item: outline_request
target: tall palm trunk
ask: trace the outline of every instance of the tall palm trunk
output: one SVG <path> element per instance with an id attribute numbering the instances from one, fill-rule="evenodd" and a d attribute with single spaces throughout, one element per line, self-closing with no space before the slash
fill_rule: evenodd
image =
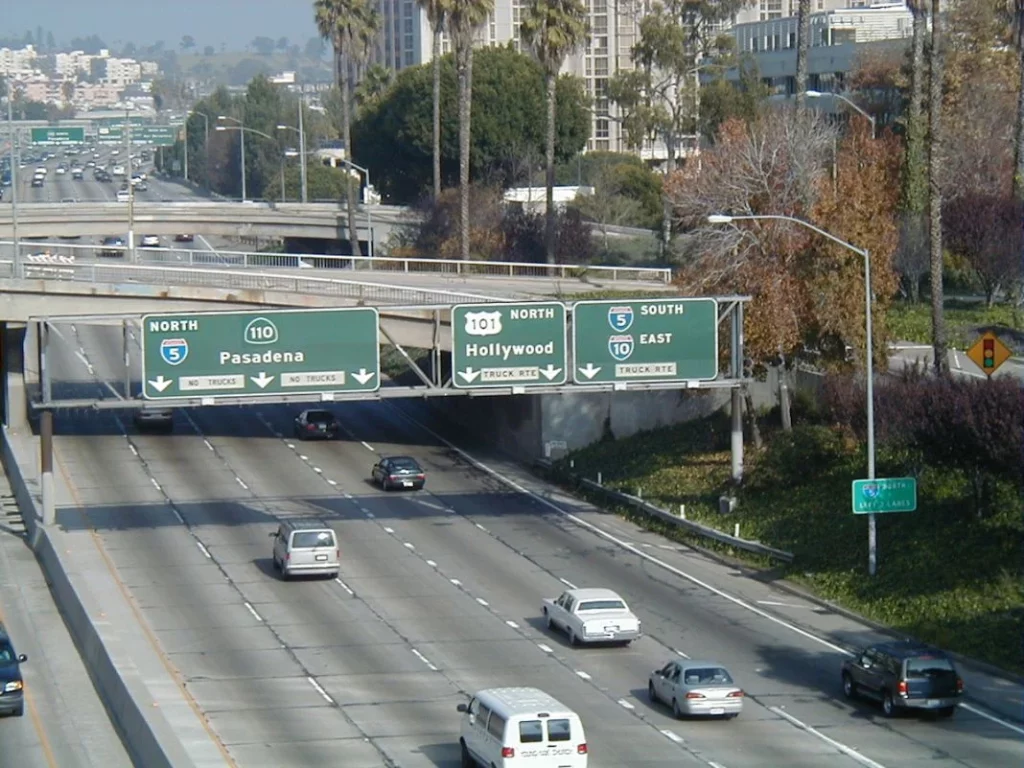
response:
<path id="1" fill-rule="evenodd" d="M 349 69 L 346 61 L 342 61 L 339 66 L 342 115 L 342 135 L 347 159 L 352 160 L 351 143 L 351 115 Z M 356 224 L 356 192 L 353 182 L 351 168 L 347 166 L 345 170 L 346 183 L 347 215 L 348 229 L 352 255 L 358 258 L 362 256 Z"/>
<path id="2" fill-rule="evenodd" d="M 549 264 L 555 264 L 555 226 L 556 222 L 553 190 L 555 182 L 555 141 L 557 73 L 549 70 L 546 74 L 547 102 L 546 170 L 546 202 L 545 247 L 546 259 Z"/>
<path id="3" fill-rule="evenodd" d="M 932 14 L 931 46 L 929 54 L 930 72 L 929 95 L 929 123 L 930 131 L 928 176 L 929 186 L 930 274 L 931 280 L 931 308 L 933 332 L 934 371 L 941 376 L 948 371 L 944 311 L 942 220 L 941 215 L 942 197 L 940 185 L 942 87 L 943 83 L 942 66 L 942 19 L 939 0 L 931 0 Z"/>
<path id="4" fill-rule="evenodd" d="M 1015 158 L 1015 166 L 1013 182 L 1013 190 L 1015 198 L 1019 200 L 1024 200 L 1024 0 L 1015 0 L 1015 32 L 1018 61 L 1018 66 L 1020 70 L 1020 89 L 1018 97 L 1014 150 Z"/>
<path id="5" fill-rule="evenodd" d="M 470 238 L 471 230 L 469 217 L 470 213 L 470 163 L 472 72 L 473 49 L 472 44 L 472 32 L 460 47 L 459 56 L 459 162 L 460 206 L 460 258 L 468 261 L 470 257 Z"/>
<path id="6" fill-rule="evenodd" d="M 433 196 L 436 202 L 440 196 L 441 190 L 441 109 L 440 105 L 441 87 L 441 59 L 442 27 L 439 22 L 433 29 L 433 49 L 432 53 L 433 59 Z"/>
<path id="7" fill-rule="evenodd" d="M 806 107 L 806 92 L 808 88 L 808 58 L 810 43 L 810 26 L 811 4 L 810 0 L 799 0 L 798 6 L 797 54 L 795 82 L 797 109 L 803 111 Z"/>

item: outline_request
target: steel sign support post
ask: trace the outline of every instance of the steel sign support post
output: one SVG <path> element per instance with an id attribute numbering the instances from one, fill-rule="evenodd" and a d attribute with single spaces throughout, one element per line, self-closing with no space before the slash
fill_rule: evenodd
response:
<path id="1" fill-rule="evenodd" d="M 742 392 L 739 386 L 734 386 L 731 391 L 731 476 L 734 483 L 738 484 L 742 481 L 744 457 L 742 407 L 743 403 Z M 731 318 L 731 362 L 732 376 L 736 379 L 743 379 L 744 344 L 743 329 L 743 302 L 738 302 L 732 307 Z"/>
<path id="2" fill-rule="evenodd" d="M 131 335 L 130 332 L 130 320 L 124 319 L 122 323 L 123 352 L 124 368 L 124 396 L 131 399 L 131 376 L 130 365 L 131 361 L 130 346 Z"/>
<path id="3" fill-rule="evenodd" d="M 53 425 L 53 414 L 51 410 L 44 410 L 41 415 L 40 430 L 40 480 L 42 515 L 42 524 L 47 527 L 55 522 L 55 492 L 53 478 L 53 454 L 52 447 Z M 51 402 L 52 396 L 51 373 L 49 369 L 48 353 L 50 328 L 48 322 L 44 321 L 39 324 L 39 344 L 41 388 L 44 402 Z"/>

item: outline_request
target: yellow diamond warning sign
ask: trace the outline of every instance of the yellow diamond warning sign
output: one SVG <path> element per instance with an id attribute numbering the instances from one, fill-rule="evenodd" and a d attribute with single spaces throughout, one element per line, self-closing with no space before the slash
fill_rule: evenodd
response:
<path id="1" fill-rule="evenodd" d="M 990 376 L 1007 360 L 1011 357 L 1012 352 L 993 332 L 989 331 L 982 335 L 967 351 L 967 355 L 986 375 Z"/>

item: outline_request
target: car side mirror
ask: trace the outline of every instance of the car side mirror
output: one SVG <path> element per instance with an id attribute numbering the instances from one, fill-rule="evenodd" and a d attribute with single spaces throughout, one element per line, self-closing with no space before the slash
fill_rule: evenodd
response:
<path id="1" fill-rule="evenodd" d="M 28 658 L 26 654 L 19 654 L 18 659 L 19 663 L 24 663 L 28 661 Z"/>
<path id="2" fill-rule="evenodd" d="M 464 703 L 461 703 L 457 705 L 456 710 L 461 713 L 465 713 L 468 712 L 468 705 Z"/>

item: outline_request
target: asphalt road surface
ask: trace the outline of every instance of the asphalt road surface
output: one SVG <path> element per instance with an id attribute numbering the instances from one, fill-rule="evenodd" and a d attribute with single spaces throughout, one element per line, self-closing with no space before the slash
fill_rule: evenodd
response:
<path id="1" fill-rule="evenodd" d="M 335 406 L 346 433 L 338 442 L 300 443 L 290 437 L 293 409 L 278 406 L 210 408 L 176 412 L 172 435 L 139 435 L 128 418 L 95 412 L 57 414 L 56 463 L 191 695 L 238 766 L 455 767 L 458 763 L 456 705 L 480 687 L 538 685 L 579 712 L 587 728 L 593 768 L 701 765 L 722 768 L 821 768 L 1019 767 L 1024 728 L 998 713 L 1019 711 L 1020 688 L 989 679 L 967 678 L 980 700 L 947 722 L 912 717 L 886 721 L 873 706 L 842 700 L 838 670 L 845 651 L 834 642 L 870 642 L 874 633 L 700 556 L 572 501 L 549 502 L 515 492 L 457 458 L 436 436 L 404 415 L 412 405 L 361 403 Z M 734 722 L 677 721 L 646 698 L 647 673 L 680 655 L 726 663 L 748 694 L 744 713 Z M 628 648 L 573 648 L 540 621 L 540 600 L 560 593 L 567 585 L 612 587 L 625 597 L 644 622 L 645 636 Z M 339 580 L 281 582 L 270 567 L 270 536 L 280 518 L 313 516 L 327 521 L 340 536 L 342 568 Z M 56 395 L 110 394 L 95 377 L 120 381 L 121 341 L 117 329 L 64 325 L 52 350 Z M 430 479 L 423 493 L 383 493 L 367 481 L 371 464 L 384 454 L 413 454 L 425 465 Z M 58 512 L 59 523 L 80 527 L 81 517 Z"/>
<path id="2" fill-rule="evenodd" d="M 128 768 L 131 763 L 92 684 L 85 666 L 53 601 L 43 573 L 25 540 L 7 480 L 0 471 L 0 496 L 4 497 L 0 517 L 0 618 L 15 645 L 17 652 L 27 654 L 28 662 L 22 666 L 26 689 L 26 703 L 23 717 L 0 717 L 0 768 Z"/>

